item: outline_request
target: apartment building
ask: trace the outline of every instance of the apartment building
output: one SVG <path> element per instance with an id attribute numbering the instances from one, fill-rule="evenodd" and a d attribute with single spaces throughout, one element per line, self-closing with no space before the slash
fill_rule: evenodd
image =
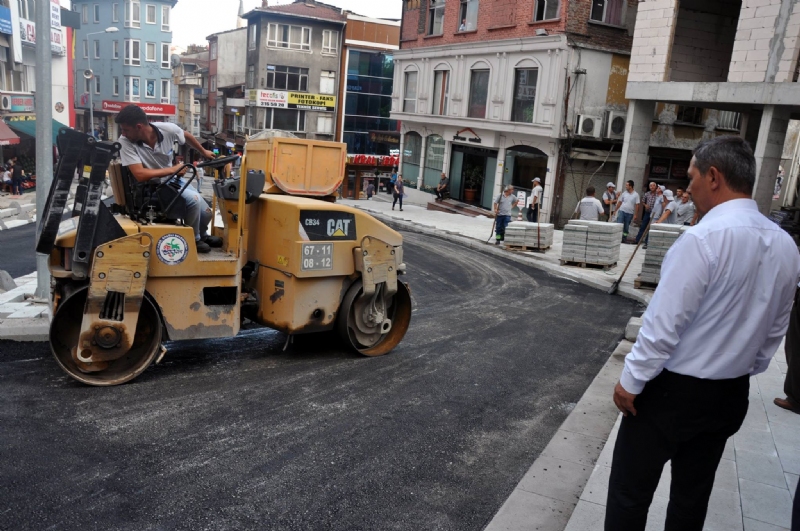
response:
<path id="1" fill-rule="evenodd" d="M 314 0 L 298 0 L 291 4 L 258 8 L 242 15 L 248 21 L 245 87 L 246 93 L 246 130 L 250 133 L 265 129 L 282 129 L 305 138 L 331 140 L 335 139 L 335 123 L 342 43 L 347 14 L 340 9 Z"/>
<path id="2" fill-rule="evenodd" d="M 81 14 L 81 27 L 75 35 L 76 107 L 84 110 L 84 129 L 106 130 L 108 138 L 117 138 L 118 132 L 114 118 L 122 108 L 131 104 L 140 106 L 154 121 L 173 121 L 177 110 L 172 103 L 171 26 L 171 12 L 178 0 L 74 0 L 72 10 Z M 90 101 L 93 106 L 94 124 L 88 122 Z"/>
<path id="3" fill-rule="evenodd" d="M 404 0 L 400 50 L 396 52 L 391 117 L 402 121 L 401 159 L 403 177 L 425 190 L 435 186 L 442 171 L 450 177 L 452 197 L 490 209 L 492 198 L 507 183 L 521 190 L 530 190 L 534 178 L 538 177 L 544 185 L 543 219 L 567 220 L 589 183 L 602 189 L 607 181 L 616 177 L 628 104 L 624 96 L 637 2 L 632 0 Z"/>
<path id="4" fill-rule="evenodd" d="M 202 78 L 199 72 L 208 68 L 209 51 L 206 46 L 192 45 L 182 54 L 173 56 L 171 60 L 173 78 L 172 85 L 172 93 L 176 107 L 176 118 L 175 122 L 185 130 L 192 133 L 197 138 L 201 138 L 201 106 L 199 98 L 202 91 Z M 182 149 L 182 155 L 186 156 L 192 151 L 188 149 Z"/>
<path id="5" fill-rule="evenodd" d="M 207 89 L 208 103 L 205 129 L 212 132 L 214 144 L 220 147 L 228 147 L 229 143 L 241 151 L 245 140 L 245 118 L 246 110 L 245 90 L 247 55 L 247 27 L 236 29 L 218 33 L 208 36 L 209 62 Z"/>

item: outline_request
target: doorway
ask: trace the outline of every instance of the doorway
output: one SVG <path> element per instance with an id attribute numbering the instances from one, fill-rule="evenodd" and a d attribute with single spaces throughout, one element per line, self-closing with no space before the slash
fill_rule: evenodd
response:
<path id="1" fill-rule="evenodd" d="M 492 194 L 497 164 L 497 150 L 452 144 L 452 149 L 450 169 L 450 192 L 452 197 L 466 203 L 484 208 L 491 209 L 493 199 Z"/>

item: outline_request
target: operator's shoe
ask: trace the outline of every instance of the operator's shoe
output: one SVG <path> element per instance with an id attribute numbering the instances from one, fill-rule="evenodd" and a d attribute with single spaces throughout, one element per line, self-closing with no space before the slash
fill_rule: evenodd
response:
<path id="1" fill-rule="evenodd" d="M 779 407 L 795 413 L 800 414 L 800 404 L 796 403 L 788 397 L 786 399 L 776 398 L 774 399 L 773 403 Z"/>
<path id="2" fill-rule="evenodd" d="M 218 248 L 222 247 L 223 243 L 223 239 L 216 236 L 209 235 L 202 238 L 202 241 L 209 245 L 210 247 L 214 248 Z"/>
<path id="3" fill-rule="evenodd" d="M 198 253 L 208 253 L 211 251 L 211 247 L 207 243 L 202 240 L 198 240 L 194 243 L 196 243 L 196 248 Z"/>

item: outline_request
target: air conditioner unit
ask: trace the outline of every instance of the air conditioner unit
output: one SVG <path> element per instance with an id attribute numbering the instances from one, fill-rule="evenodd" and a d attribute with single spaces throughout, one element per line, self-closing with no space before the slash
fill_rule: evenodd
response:
<path id="1" fill-rule="evenodd" d="M 9 96 L 3 95 L 0 99 L 0 109 L 5 110 L 10 110 L 11 108 L 11 100 Z"/>
<path id="2" fill-rule="evenodd" d="M 613 139 L 624 139 L 627 114 L 613 111 L 609 111 L 607 120 L 606 137 Z"/>
<path id="3" fill-rule="evenodd" d="M 588 115 L 578 115 L 577 124 L 577 129 L 576 134 L 580 136 L 588 136 L 596 138 L 600 138 L 602 134 L 601 127 L 602 129 L 602 121 L 601 117 Z"/>

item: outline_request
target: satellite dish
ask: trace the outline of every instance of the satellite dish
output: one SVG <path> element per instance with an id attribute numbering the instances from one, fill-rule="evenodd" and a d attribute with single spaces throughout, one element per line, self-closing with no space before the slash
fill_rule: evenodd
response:
<path id="1" fill-rule="evenodd" d="M 85 69 L 83 73 L 83 77 L 86 79 L 92 79 L 94 76 L 92 69 Z"/>
<path id="2" fill-rule="evenodd" d="M 172 69 L 173 68 L 177 68 L 181 63 L 181 59 L 180 55 L 174 54 L 173 53 L 170 60 Z"/>

